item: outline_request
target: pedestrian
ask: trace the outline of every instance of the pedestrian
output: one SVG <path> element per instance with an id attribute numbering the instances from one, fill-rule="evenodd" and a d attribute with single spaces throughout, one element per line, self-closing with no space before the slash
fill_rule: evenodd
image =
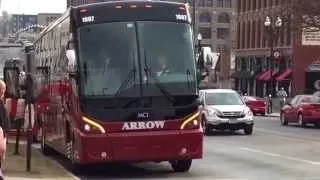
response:
<path id="1" fill-rule="evenodd" d="M 287 94 L 283 87 L 282 86 L 280 91 L 278 91 L 277 95 L 279 99 L 280 103 L 280 108 L 281 108 L 285 105 L 287 96 Z"/>
<path id="2" fill-rule="evenodd" d="M 3 179 L 2 168 L 1 166 L 5 156 L 6 148 L 6 140 L 7 134 L 9 130 L 10 126 L 9 120 L 4 103 L 4 96 L 6 89 L 6 83 L 5 85 L 4 81 L 0 80 L 0 180 Z"/>

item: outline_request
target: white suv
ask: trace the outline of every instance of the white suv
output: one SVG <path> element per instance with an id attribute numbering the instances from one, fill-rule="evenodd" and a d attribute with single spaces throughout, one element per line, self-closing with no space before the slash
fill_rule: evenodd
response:
<path id="1" fill-rule="evenodd" d="M 200 100 L 201 104 L 200 108 L 202 112 L 202 125 L 206 134 L 210 132 L 212 129 L 223 130 L 230 130 L 234 131 L 238 130 L 243 129 L 246 135 L 251 135 L 253 131 L 254 120 L 253 119 L 253 114 L 243 101 L 240 95 L 236 91 L 229 89 L 207 89 L 203 90 L 200 90 L 199 95 Z"/>

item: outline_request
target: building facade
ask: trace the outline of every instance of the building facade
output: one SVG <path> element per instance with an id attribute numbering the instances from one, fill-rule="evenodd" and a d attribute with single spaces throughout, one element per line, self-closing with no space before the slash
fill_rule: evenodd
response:
<path id="1" fill-rule="evenodd" d="M 197 0 L 195 4 L 196 6 L 195 26 L 195 30 L 196 34 L 201 34 L 202 38 L 201 45 L 204 47 L 210 47 L 214 53 L 220 53 L 220 57 L 215 69 L 211 74 L 209 78 L 221 88 L 232 88 L 232 82 L 229 77 L 233 67 L 233 50 L 235 45 L 236 35 L 236 30 L 235 21 L 236 15 L 234 12 L 237 2 L 237 0 Z"/>
<path id="2" fill-rule="evenodd" d="M 293 35 L 290 20 L 283 21 L 280 27 L 276 27 L 274 24 L 277 17 L 287 16 L 284 12 L 280 12 L 282 5 L 280 0 L 238 0 L 237 9 L 237 28 L 236 59 L 236 71 L 232 77 L 235 78 L 235 85 L 237 89 L 250 95 L 265 96 L 271 94 L 275 95 L 277 90 L 280 86 L 285 88 L 290 94 L 292 88 L 292 80 L 291 76 L 292 70 L 292 61 Z M 271 25 L 269 30 L 265 23 L 266 17 L 270 17 Z M 273 52 L 271 49 L 273 46 Z"/>
<path id="3" fill-rule="evenodd" d="M 43 25 L 45 26 L 52 22 L 61 16 L 61 14 L 45 13 L 39 13 L 37 16 L 37 22 L 39 25 Z"/>
<path id="4" fill-rule="evenodd" d="M 292 18 L 292 14 L 285 8 L 286 6 L 282 0 L 237 0 L 237 26 L 236 61 L 236 71 L 232 76 L 235 80 L 235 85 L 236 89 L 249 94 L 263 97 L 272 94 L 275 98 L 277 90 L 282 86 L 291 96 L 305 92 L 305 71 L 310 64 L 319 59 L 320 53 L 320 42 L 316 43 L 313 38 L 310 41 L 312 45 L 302 41 L 304 34 L 300 29 L 297 29 Z M 282 20 L 280 24 L 277 24 L 279 18 Z"/>
<path id="5" fill-rule="evenodd" d="M 18 14 L 14 14 L 12 15 L 11 24 L 11 32 L 15 33 L 21 29 L 23 29 L 35 24 L 37 24 L 37 16 L 35 15 L 30 15 Z"/>

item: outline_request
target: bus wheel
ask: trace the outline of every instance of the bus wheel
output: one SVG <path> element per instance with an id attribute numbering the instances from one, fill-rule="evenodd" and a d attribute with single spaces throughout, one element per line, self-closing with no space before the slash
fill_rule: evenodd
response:
<path id="1" fill-rule="evenodd" d="M 72 172 L 77 174 L 81 174 L 85 168 L 84 169 L 84 165 L 79 164 L 75 159 L 75 156 L 74 143 L 72 139 L 71 141 L 69 141 L 68 145 L 68 149 L 67 154 L 69 155 L 67 155 L 71 162 L 71 170 Z"/>
<path id="2" fill-rule="evenodd" d="M 170 162 L 171 166 L 175 172 L 186 172 L 190 169 L 192 162 L 192 160 L 188 159 L 190 160 L 175 160 Z"/>

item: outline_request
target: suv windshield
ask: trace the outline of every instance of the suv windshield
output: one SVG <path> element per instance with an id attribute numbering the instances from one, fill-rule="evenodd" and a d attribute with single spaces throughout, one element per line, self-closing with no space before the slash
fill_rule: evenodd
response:
<path id="1" fill-rule="evenodd" d="M 205 101 L 206 105 L 244 105 L 244 104 L 240 96 L 236 93 L 206 93 L 205 96 Z"/>

